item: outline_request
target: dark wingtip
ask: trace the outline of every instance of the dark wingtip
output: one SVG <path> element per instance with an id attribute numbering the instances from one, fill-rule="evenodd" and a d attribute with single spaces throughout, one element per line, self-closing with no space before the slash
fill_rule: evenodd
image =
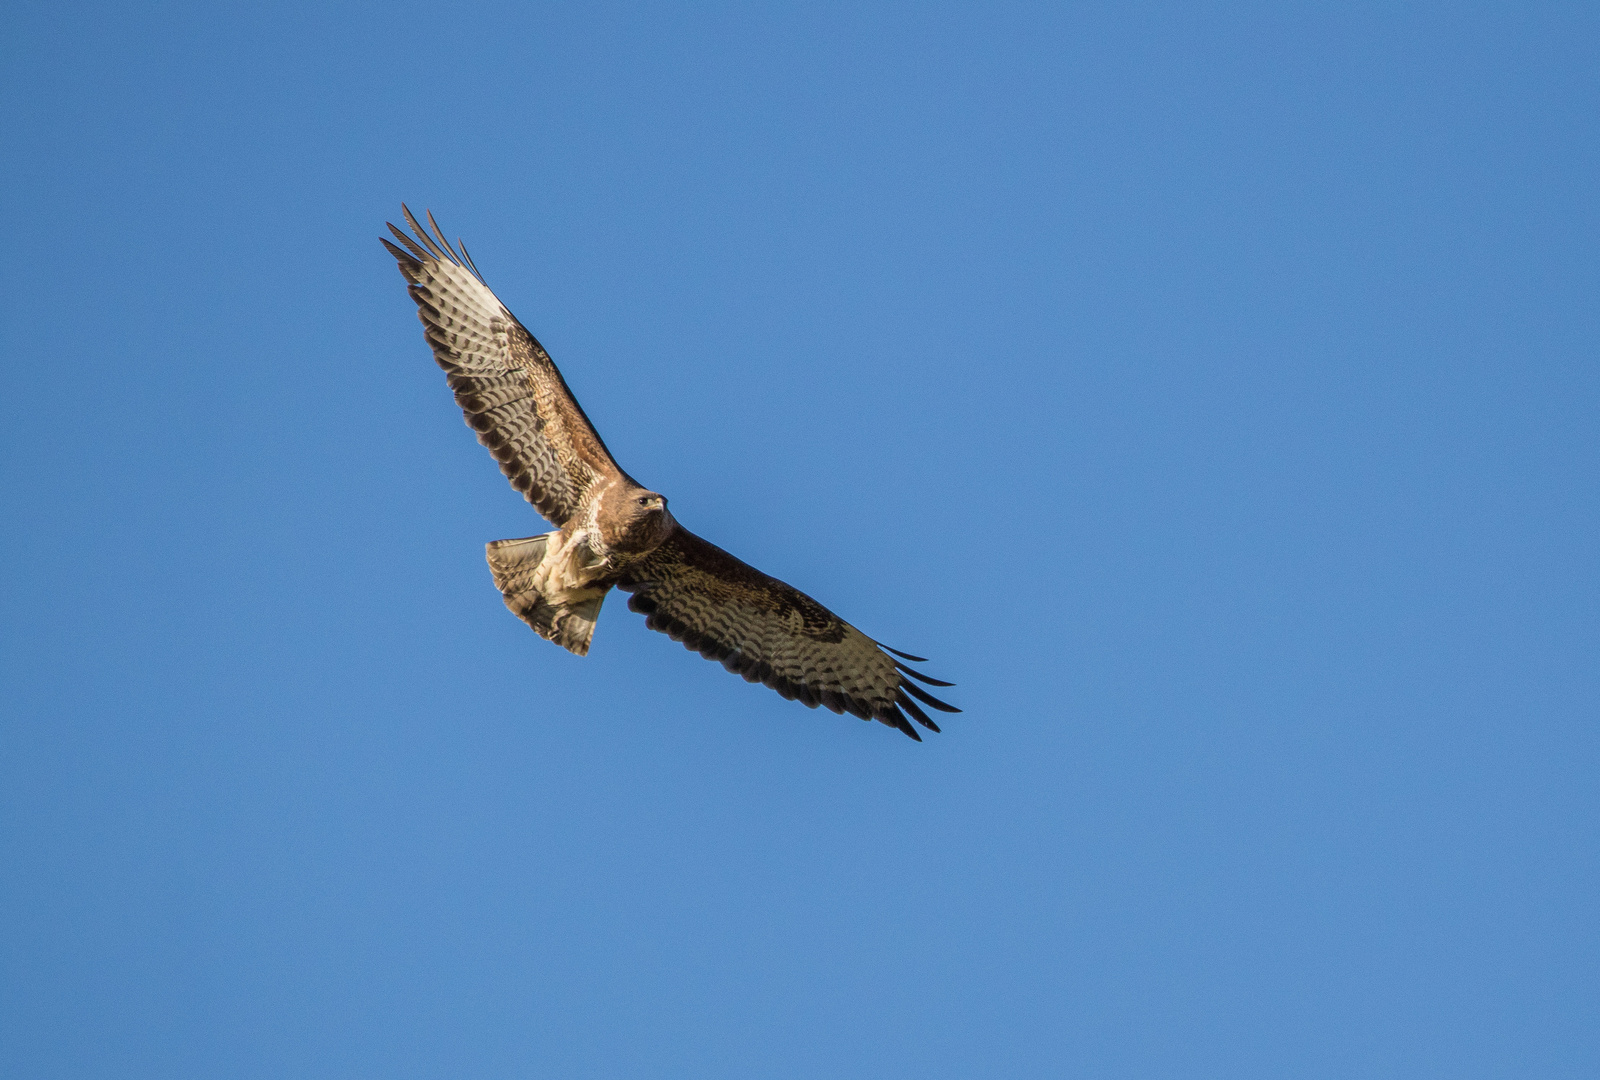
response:
<path id="1" fill-rule="evenodd" d="M 431 227 L 438 242 L 442 244 L 451 257 L 452 261 L 461 266 L 461 260 L 444 235 L 443 230 L 439 227 L 430 210 L 426 210 L 425 214 L 428 222 Z"/>
<path id="2" fill-rule="evenodd" d="M 391 232 L 412 255 L 420 262 L 434 261 L 434 256 L 417 244 L 413 238 L 391 223 L 386 223 Z"/>
<path id="3" fill-rule="evenodd" d="M 474 261 L 467 250 L 463 241 L 458 238 L 457 243 L 467 267 L 481 283 L 483 278 Z"/>
<path id="4" fill-rule="evenodd" d="M 925 691 L 914 682 L 902 681 L 900 688 L 918 699 L 925 704 L 942 711 L 952 713 L 958 713 L 962 711 L 958 708 L 940 700 Z"/>
<path id="5" fill-rule="evenodd" d="M 915 741 L 921 743 L 923 740 L 921 736 L 906 718 L 896 710 L 894 718 L 894 726 L 903 733 Z"/>
<path id="6" fill-rule="evenodd" d="M 937 733 L 941 731 L 938 725 L 929 718 L 917 704 L 902 692 L 898 692 L 896 696 L 897 704 L 908 713 L 920 724 Z"/>
<path id="7" fill-rule="evenodd" d="M 438 248 L 427 232 L 419 223 L 408 207 L 403 202 L 402 207 L 403 214 L 406 220 L 424 246 L 430 250 L 434 258 L 443 262 L 447 257 Z"/>
<path id="8" fill-rule="evenodd" d="M 417 261 L 410 253 L 403 250 L 392 243 L 387 238 L 379 237 L 380 241 L 396 260 L 403 264 L 413 264 Z"/>
<path id="9" fill-rule="evenodd" d="M 897 661 L 894 666 L 906 674 L 929 685 L 944 687 L 950 687 L 955 685 L 954 683 L 940 680 L 933 678 L 911 668 L 904 664 Z"/>
<path id="10" fill-rule="evenodd" d="M 892 654 L 901 658 L 912 662 L 923 663 L 928 662 L 928 658 L 917 656 L 897 650 L 881 643 L 874 641 L 879 647 Z"/>

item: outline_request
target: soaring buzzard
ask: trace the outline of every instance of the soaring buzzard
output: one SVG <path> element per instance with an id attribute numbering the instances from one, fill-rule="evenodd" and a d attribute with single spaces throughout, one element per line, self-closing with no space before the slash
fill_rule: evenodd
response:
<path id="1" fill-rule="evenodd" d="M 511 482 L 558 530 L 539 536 L 488 543 L 487 560 L 508 608 L 542 636 L 581 656 L 587 653 L 603 598 L 613 586 L 630 593 L 629 608 L 647 615 L 647 624 L 752 682 L 761 682 L 791 700 L 885 723 L 920 741 L 906 714 L 931 731 L 940 731 L 917 701 L 945 712 L 960 711 L 924 691 L 914 680 L 941 687 L 952 685 L 911 670 L 902 660 L 923 660 L 879 645 L 802 592 L 749 566 L 681 526 L 668 510 L 666 497 L 643 488 L 616 464 L 544 349 L 488 289 L 463 245 L 457 254 L 429 214 L 432 236 L 402 207 L 414 236 L 388 225 L 403 248 L 383 240 L 408 282 L 428 341 L 467 420 Z"/>

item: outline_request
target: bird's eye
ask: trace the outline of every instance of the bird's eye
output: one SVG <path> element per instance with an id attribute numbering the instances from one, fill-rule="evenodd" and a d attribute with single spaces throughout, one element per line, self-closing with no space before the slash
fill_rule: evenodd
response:
<path id="1" fill-rule="evenodd" d="M 637 501 L 639 505 L 643 506 L 647 506 L 650 500 L 646 497 L 640 497 Z"/>

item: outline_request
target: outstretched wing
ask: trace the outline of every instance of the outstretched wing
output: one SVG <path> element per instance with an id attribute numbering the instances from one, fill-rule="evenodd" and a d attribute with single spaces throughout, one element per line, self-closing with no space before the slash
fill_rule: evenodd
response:
<path id="1" fill-rule="evenodd" d="M 789 699 L 885 723 L 920 741 L 905 713 L 932 731 L 940 730 L 918 705 L 918 701 L 945 712 L 960 711 L 923 691 L 911 678 L 938 686 L 952 685 L 915 672 L 893 656 L 921 659 L 885 649 L 803 593 L 759 571 L 679 526 L 667 541 L 639 563 L 628 566 L 616 587 L 631 593 L 629 608 L 647 615 L 647 624 L 752 682 L 761 682 Z"/>
<path id="2" fill-rule="evenodd" d="M 433 236 L 419 226 L 409 209 L 401 207 L 414 236 L 388 225 L 404 249 L 382 239 L 408 282 L 435 359 L 445 373 L 466 420 L 499 463 L 508 480 L 549 520 L 560 528 L 577 511 L 590 484 L 597 478 L 615 476 L 619 469 L 543 347 L 506 309 L 482 280 L 463 245 L 459 255 L 445 239 L 429 213 Z"/>

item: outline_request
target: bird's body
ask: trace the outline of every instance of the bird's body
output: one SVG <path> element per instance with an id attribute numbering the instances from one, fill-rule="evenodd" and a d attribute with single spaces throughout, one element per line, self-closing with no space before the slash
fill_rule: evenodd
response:
<path id="1" fill-rule="evenodd" d="M 921 659 L 884 649 L 805 594 L 750 567 L 676 523 L 662 495 L 644 488 L 617 465 L 545 350 L 493 295 L 462 248 L 457 255 L 429 216 L 433 237 L 406 211 L 414 236 L 389 225 L 403 249 L 383 240 L 408 281 L 431 347 L 468 422 L 511 482 L 558 529 L 540 536 L 492 542 L 487 549 L 489 565 L 508 608 L 542 636 L 582 656 L 588 652 L 602 600 L 613 587 L 632 593 L 628 606 L 647 615 L 648 624 L 752 681 L 763 682 L 786 697 L 883 722 L 919 739 L 905 714 L 938 731 L 916 702 L 955 712 L 910 680 L 950 686 L 913 671 L 897 658 Z"/>

